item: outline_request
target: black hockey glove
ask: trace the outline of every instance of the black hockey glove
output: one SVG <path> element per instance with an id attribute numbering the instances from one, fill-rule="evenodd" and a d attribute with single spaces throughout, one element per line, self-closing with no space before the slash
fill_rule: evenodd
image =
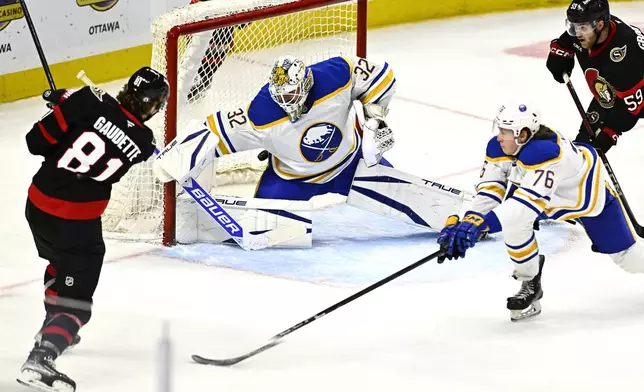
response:
<path id="1" fill-rule="evenodd" d="M 585 143 L 590 144 L 597 149 L 601 150 L 605 153 L 613 146 L 617 143 L 620 133 L 617 132 L 607 127 L 602 127 L 595 132 L 595 137 L 591 139 L 590 136 L 583 125 L 574 141 L 576 142 Z"/>
<path id="2" fill-rule="evenodd" d="M 551 41 L 550 48 L 550 52 L 547 59 L 546 65 L 548 69 L 552 74 L 555 80 L 560 83 L 564 83 L 563 74 L 566 73 L 570 75 L 574 67 L 574 52 L 570 49 L 565 47 L 560 44 L 559 39 L 555 39 Z"/>
<path id="3" fill-rule="evenodd" d="M 42 98 L 47 101 L 46 105 L 49 109 L 53 109 L 53 107 L 60 104 L 72 94 L 75 90 L 63 89 L 54 90 L 46 89 L 42 94 Z"/>

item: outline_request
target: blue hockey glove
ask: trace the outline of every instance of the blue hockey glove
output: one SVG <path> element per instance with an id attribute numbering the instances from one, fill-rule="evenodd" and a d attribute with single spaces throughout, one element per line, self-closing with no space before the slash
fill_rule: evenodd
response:
<path id="1" fill-rule="evenodd" d="M 438 258 L 438 263 L 441 264 L 447 259 L 451 260 L 459 257 L 459 255 L 454 255 L 453 241 L 451 241 L 452 235 L 457 226 L 459 219 L 458 215 L 452 215 L 447 218 L 444 228 L 441 231 L 437 239 L 437 243 L 440 245 L 440 249 L 444 251 Z"/>
<path id="2" fill-rule="evenodd" d="M 455 227 L 450 236 L 450 242 L 451 246 L 455 247 L 460 255 L 464 256 L 467 249 L 474 247 L 477 242 L 482 238 L 487 230 L 487 225 L 485 223 L 485 218 L 482 214 L 472 211 L 467 211 L 462 221 Z"/>

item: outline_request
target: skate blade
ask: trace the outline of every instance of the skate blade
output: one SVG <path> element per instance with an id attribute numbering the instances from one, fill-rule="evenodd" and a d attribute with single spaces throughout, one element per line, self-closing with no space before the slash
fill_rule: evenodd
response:
<path id="1" fill-rule="evenodd" d="M 38 379 L 38 375 L 32 374 L 25 374 L 24 372 L 15 380 L 20 384 L 26 387 L 31 388 L 38 391 L 45 392 L 74 392 L 75 388 L 68 384 L 60 381 L 55 381 L 52 387 L 42 382 Z"/>
<path id="2" fill-rule="evenodd" d="M 536 316 L 540 314 L 542 309 L 539 301 L 536 301 L 531 304 L 531 306 L 526 309 L 522 310 L 511 310 L 511 316 L 510 318 L 512 322 L 522 321 Z"/>

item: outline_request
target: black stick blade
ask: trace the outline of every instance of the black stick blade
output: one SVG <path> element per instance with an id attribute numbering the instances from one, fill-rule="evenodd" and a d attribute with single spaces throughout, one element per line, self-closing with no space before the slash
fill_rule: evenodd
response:
<path id="1" fill-rule="evenodd" d="M 232 358 L 224 359 L 211 359 L 207 358 L 197 355 L 192 355 L 192 359 L 199 364 L 226 367 L 234 365 L 256 355 L 277 345 L 281 342 L 275 340 L 259 348 L 244 355 Z"/>

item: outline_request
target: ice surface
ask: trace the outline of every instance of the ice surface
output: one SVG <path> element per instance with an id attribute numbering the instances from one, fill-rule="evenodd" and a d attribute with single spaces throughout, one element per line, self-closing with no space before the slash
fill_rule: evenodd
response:
<path id="1" fill-rule="evenodd" d="M 435 235 L 345 206 L 338 206 L 315 214 L 313 250 L 272 250 L 250 253 L 231 246 L 196 245 L 166 249 L 150 244 L 108 242 L 107 260 L 95 299 L 94 318 L 82 331 L 83 343 L 59 359 L 58 366 L 78 382 L 78 391 L 158 391 L 156 347 L 163 321 L 169 322 L 173 348 L 172 369 L 173 391 L 491 391 L 644 391 L 642 356 L 644 343 L 644 277 L 625 274 L 607 257 L 593 253 L 581 228 L 567 224 L 545 224 L 537 234 L 540 247 L 547 256 L 543 281 L 545 293 L 542 316 L 524 323 L 510 323 L 504 300 L 518 289 L 518 283 L 509 278 L 511 267 L 500 238 L 487 239 L 469 252 L 467 258 L 441 265 L 431 263 L 290 335 L 285 343 L 233 368 L 204 367 L 190 362 L 190 353 L 219 357 L 236 356 L 264 344 L 271 336 L 368 285 L 436 250 Z M 564 8 L 463 18 L 393 27 L 369 32 L 370 58 L 389 61 L 396 73 L 399 94 L 391 106 L 390 123 L 396 134 L 397 146 L 387 156 L 398 168 L 470 189 L 476 180 L 491 126 L 489 121 L 504 98 L 525 97 L 539 103 L 546 121 L 571 137 L 578 131 L 579 117 L 565 87 L 554 82 L 545 67 L 545 59 L 507 54 L 507 50 L 547 41 L 562 33 Z M 31 346 L 34 333 L 42 321 L 41 278 L 45 263 L 37 258 L 23 214 L 26 190 L 40 160 L 29 155 L 23 141 L 27 129 L 46 111 L 42 101 L 37 98 L 0 105 L 0 167 L 5 168 L 0 203 L 3 212 L 0 236 L 4 254 L 0 261 L 0 392 L 24 391 L 14 379 Z M 644 187 L 640 185 L 644 131 L 634 128 L 608 156 L 634 210 L 644 221 Z M 614 13 L 638 25 L 644 20 L 642 3 L 613 5 Z M 576 68 L 573 80 L 585 103 L 590 99 L 582 77 Z M 118 89 L 119 82 L 107 85 L 108 92 Z"/>

